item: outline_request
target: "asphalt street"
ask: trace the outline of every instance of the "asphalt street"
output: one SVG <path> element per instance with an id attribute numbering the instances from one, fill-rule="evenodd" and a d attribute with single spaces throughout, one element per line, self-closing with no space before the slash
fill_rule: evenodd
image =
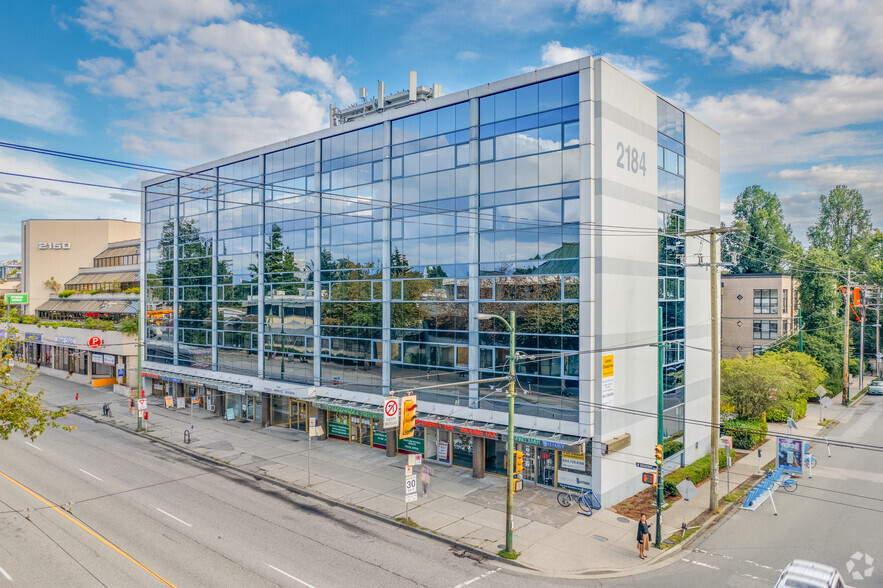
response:
<path id="1" fill-rule="evenodd" d="M 219 467 L 186 458 L 153 442 L 74 415 L 69 420 L 78 427 L 74 432 L 48 431 L 33 444 L 19 437 L 4 442 L 0 470 L 0 585 L 7 581 L 24 586 L 162 586 L 164 581 L 177 586 L 460 586 L 511 586 L 513 578 L 492 561 L 479 562 L 456 555 L 447 545 L 380 521 L 294 494 Z M 63 508 L 51 508 L 34 494 Z M 544 585 L 535 578 L 526 579 L 533 585 Z"/>
<path id="2" fill-rule="evenodd" d="M 652 582 L 653 587 L 720 586 L 753 588 L 772 586 L 785 566 L 793 559 L 807 559 L 836 567 L 849 585 L 859 588 L 883 586 L 883 456 L 883 452 L 854 449 L 832 448 L 828 459 L 825 442 L 812 444 L 810 451 L 820 460 L 811 480 L 806 473 L 798 479 L 798 488 L 791 494 L 779 489 L 774 495 L 777 517 L 769 500 L 756 511 L 738 510 L 725 522 L 717 525 L 700 537 L 669 566 L 637 578 L 641 582 Z M 858 405 L 846 412 L 829 437 L 883 447 L 883 397 L 865 397 Z M 608 579 L 604 585 L 617 586 L 633 585 L 636 578 Z"/>

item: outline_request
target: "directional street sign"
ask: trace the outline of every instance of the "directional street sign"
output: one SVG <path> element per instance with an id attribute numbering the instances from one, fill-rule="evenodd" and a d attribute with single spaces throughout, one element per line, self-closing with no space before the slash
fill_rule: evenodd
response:
<path id="1" fill-rule="evenodd" d="M 639 462 L 636 462 L 636 466 L 643 469 L 647 469 L 656 470 L 657 466 L 655 464 L 651 464 Z"/>
<path id="2" fill-rule="evenodd" d="M 397 427 L 399 423 L 399 399 L 395 397 L 391 397 L 385 401 L 384 406 L 383 429 L 389 429 Z"/>

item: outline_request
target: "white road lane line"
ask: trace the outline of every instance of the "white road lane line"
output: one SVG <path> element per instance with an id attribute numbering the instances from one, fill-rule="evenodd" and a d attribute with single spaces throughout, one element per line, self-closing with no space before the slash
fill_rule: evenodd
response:
<path id="1" fill-rule="evenodd" d="M 80 471 L 98 480 L 103 482 L 103 479 L 100 478 L 92 474 L 81 468 L 80 467 Z"/>
<path id="2" fill-rule="evenodd" d="M 188 527 L 192 527 L 192 525 L 169 513 L 157 507 L 156 510 L 174 519 L 179 522 L 188 526 Z"/>
<path id="3" fill-rule="evenodd" d="M 682 558 L 682 561 L 689 563 L 716 570 L 717 570 L 721 569 L 719 567 L 704 563 L 699 561 L 687 559 L 688 558 Z"/>
<path id="4" fill-rule="evenodd" d="M 7 580 L 11 582 L 12 580 L 11 576 L 1 567 L 0 568 L 0 572 Z"/>
<path id="5" fill-rule="evenodd" d="M 477 581 L 493 574 L 501 570 L 503 568 L 496 568 L 496 569 L 488 571 L 476 577 L 466 581 L 456 586 L 455 588 L 463 588 Z"/>
<path id="6" fill-rule="evenodd" d="M 33 444 L 29 442 L 25 442 L 26 444 L 40 451 L 44 451 L 42 449 Z"/>
<path id="7" fill-rule="evenodd" d="M 287 577 L 292 579 L 309 588 L 314 588 L 316 587 L 286 572 L 270 564 L 267 564 L 270 568 Z"/>

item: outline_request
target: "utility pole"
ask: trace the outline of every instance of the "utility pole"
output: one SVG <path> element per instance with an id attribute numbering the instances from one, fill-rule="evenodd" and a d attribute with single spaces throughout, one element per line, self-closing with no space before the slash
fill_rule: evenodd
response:
<path id="1" fill-rule="evenodd" d="M 881 290 L 878 288 L 876 292 L 875 305 L 876 314 L 875 315 L 876 319 L 875 328 L 876 332 L 875 355 L 875 373 L 878 379 L 881 375 L 880 346 L 880 318 L 881 296 Z"/>
<path id="2" fill-rule="evenodd" d="M 658 379 L 657 424 L 657 444 L 664 447 L 664 423 L 663 419 L 664 411 L 664 392 L 663 373 L 664 357 L 663 316 L 662 307 L 658 307 L 658 367 L 657 371 Z M 663 493 L 663 461 L 660 461 L 657 466 L 657 485 L 656 508 L 656 536 L 655 547 L 661 548 L 661 515 L 663 502 L 664 498 Z M 662 458 L 664 461 L 664 450 Z"/>
<path id="3" fill-rule="evenodd" d="M 847 270 L 847 282 L 844 291 L 844 327 L 845 331 L 844 338 L 843 380 L 842 404 L 847 407 L 849 403 L 849 370 L 848 361 L 849 339 L 849 322 L 851 275 L 851 270 Z"/>
<path id="4" fill-rule="evenodd" d="M 859 364 L 859 390 L 863 390 L 864 360 L 864 336 L 865 316 L 866 314 L 864 301 L 861 301 L 860 310 L 860 321 Z M 859 288 L 859 294 L 860 296 L 863 289 L 866 293 L 866 288 Z"/>
<path id="5" fill-rule="evenodd" d="M 710 271 L 711 315 L 711 371 L 712 387 L 711 410 L 710 468 L 710 488 L 709 510 L 714 511 L 718 508 L 719 460 L 720 413 L 720 355 L 719 310 L 718 305 L 720 281 L 718 277 L 717 264 L 717 239 L 720 234 L 746 230 L 741 225 L 732 227 L 713 227 L 703 230 L 687 231 L 681 234 L 685 237 L 702 236 L 708 235 L 710 243 L 710 260 L 709 267 Z"/>

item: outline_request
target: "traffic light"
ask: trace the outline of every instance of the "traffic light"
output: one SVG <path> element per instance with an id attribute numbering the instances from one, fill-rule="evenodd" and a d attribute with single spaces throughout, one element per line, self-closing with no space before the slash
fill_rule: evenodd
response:
<path id="1" fill-rule="evenodd" d="M 416 428 L 415 420 L 416 420 L 417 397 L 413 395 L 411 396 L 406 396 L 402 398 L 401 420 L 399 436 L 400 439 L 410 438 L 414 436 Z"/>
<path id="2" fill-rule="evenodd" d="M 663 462 L 663 447 L 660 443 L 655 446 L 655 462 L 657 466 L 661 466 Z"/>
<path id="3" fill-rule="evenodd" d="M 656 486 L 656 472 L 643 472 L 642 475 L 642 482 L 645 484 Z"/>
<path id="4" fill-rule="evenodd" d="M 514 468 L 513 473 L 517 474 L 523 471 L 524 461 L 524 456 L 523 452 L 519 451 L 514 451 L 513 456 L 514 454 Z"/>

